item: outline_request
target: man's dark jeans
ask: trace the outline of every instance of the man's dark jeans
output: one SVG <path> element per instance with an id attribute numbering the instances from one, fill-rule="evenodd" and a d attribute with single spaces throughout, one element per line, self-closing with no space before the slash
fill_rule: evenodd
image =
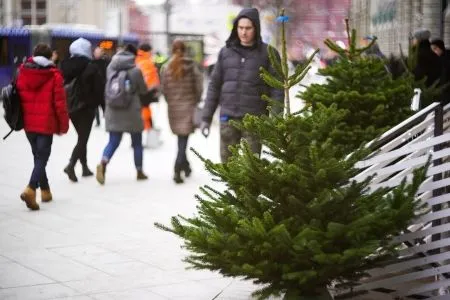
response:
<path id="1" fill-rule="evenodd" d="M 49 189 L 49 184 L 45 168 L 51 153 L 51 148 L 53 139 L 53 135 L 47 135 L 35 133 L 27 132 L 26 135 L 31 147 L 34 159 L 34 166 L 29 183 L 29 186 L 34 189 L 40 188 L 43 189 Z"/>
<path id="2" fill-rule="evenodd" d="M 220 123 L 220 150 L 221 160 L 223 163 L 227 162 L 231 155 L 231 151 L 229 150 L 229 146 L 239 144 L 242 138 L 246 140 L 250 147 L 251 151 L 259 156 L 261 152 L 262 146 L 259 139 L 255 136 L 246 131 L 242 131 L 238 129 L 229 123 L 229 121 L 225 121 Z"/>

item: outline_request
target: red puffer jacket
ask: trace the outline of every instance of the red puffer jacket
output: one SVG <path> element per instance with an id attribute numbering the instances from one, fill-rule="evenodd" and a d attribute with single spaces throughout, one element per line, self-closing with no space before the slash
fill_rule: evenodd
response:
<path id="1" fill-rule="evenodd" d="M 20 67 L 17 82 L 17 87 L 22 105 L 25 131 L 29 132 L 45 134 L 62 134 L 67 132 L 69 127 L 69 120 L 66 102 L 66 97 L 63 82 L 63 78 L 59 70 L 42 57 L 36 58 L 39 63 L 30 58 Z"/>

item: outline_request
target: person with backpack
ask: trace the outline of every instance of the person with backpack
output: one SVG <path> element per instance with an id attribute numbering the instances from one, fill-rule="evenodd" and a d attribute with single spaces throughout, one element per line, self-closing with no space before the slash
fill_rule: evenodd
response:
<path id="1" fill-rule="evenodd" d="M 34 49 L 32 57 L 19 67 L 16 85 L 21 104 L 24 129 L 28 140 L 31 146 L 34 159 L 34 167 L 28 185 L 20 196 L 30 210 L 39 210 L 39 205 L 36 201 L 36 190 L 40 187 L 42 203 L 51 201 L 53 197 L 51 193 L 46 171 L 46 167 L 51 151 L 53 136 L 55 134 L 61 135 L 67 133 L 69 125 L 69 119 L 66 104 L 66 98 L 63 83 L 63 79 L 62 75 L 51 60 L 52 54 L 52 50 L 48 45 L 39 43 Z"/>
<path id="2" fill-rule="evenodd" d="M 168 62 L 163 68 L 161 73 L 162 85 L 162 90 L 168 105 L 168 114 L 170 126 L 172 131 L 178 138 L 178 150 L 175 162 L 173 179 L 177 184 L 185 182 L 181 176 L 182 171 L 187 178 L 191 173 L 191 168 L 187 156 L 186 151 L 190 134 L 194 132 L 194 112 L 198 103 L 200 102 L 203 89 L 203 78 L 202 74 L 192 59 L 186 57 L 186 46 L 184 42 L 180 40 L 174 40 L 172 47 L 172 56 Z"/>
<path id="3" fill-rule="evenodd" d="M 119 146 L 124 133 L 130 133 L 134 152 L 134 160 L 137 173 L 137 180 L 146 180 L 148 178 L 143 171 L 143 156 L 142 133 L 144 128 L 143 121 L 141 117 L 141 108 L 140 95 L 146 94 L 148 90 L 141 70 L 136 66 L 135 61 L 137 50 L 133 45 L 129 44 L 123 50 L 114 55 L 107 69 L 107 76 L 105 90 L 105 123 L 106 131 L 109 132 L 109 141 L 104 150 L 101 162 L 97 165 L 96 178 L 102 186 L 105 182 L 105 175 L 106 167 Z"/>
<path id="4" fill-rule="evenodd" d="M 79 159 L 82 167 L 82 176 L 87 177 L 93 175 L 87 164 L 87 145 L 95 116 L 96 110 L 98 106 L 104 107 L 104 101 L 103 94 L 105 82 L 97 65 L 92 62 L 92 50 L 91 43 L 87 40 L 83 38 L 79 38 L 72 43 L 69 48 L 71 57 L 67 60 L 63 61 L 61 68 L 64 76 L 64 80 L 67 98 L 67 104 L 69 111 L 70 118 L 78 136 L 77 143 L 73 150 L 68 165 L 63 169 L 70 181 L 77 183 L 78 179 L 75 173 L 75 165 Z"/>

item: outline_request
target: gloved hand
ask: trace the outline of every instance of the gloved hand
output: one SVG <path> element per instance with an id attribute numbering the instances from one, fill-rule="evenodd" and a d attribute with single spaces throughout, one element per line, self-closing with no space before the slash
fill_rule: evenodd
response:
<path id="1" fill-rule="evenodd" d="M 200 127 L 201 132 L 204 136 L 206 139 L 209 135 L 210 131 L 210 124 L 204 121 L 202 121 Z"/>

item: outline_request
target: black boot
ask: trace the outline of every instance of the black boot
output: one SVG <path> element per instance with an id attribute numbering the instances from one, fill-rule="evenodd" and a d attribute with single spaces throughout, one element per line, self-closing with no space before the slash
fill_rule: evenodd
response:
<path id="1" fill-rule="evenodd" d="M 192 168 L 191 170 L 190 165 L 188 161 L 186 160 L 184 164 L 183 162 L 182 169 L 183 170 L 186 177 L 188 177 L 191 175 L 192 171 Z"/>
<path id="2" fill-rule="evenodd" d="M 92 171 L 88 168 L 87 163 L 83 163 L 82 166 L 82 176 L 85 177 L 93 176 L 94 175 Z"/>
<path id="3" fill-rule="evenodd" d="M 73 182 L 77 182 L 78 180 L 78 179 L 75 173 L 74 166 L 75 168 L 75 164 L 74 162 L 70 162 L 64 169 L 64 171 L 68 176 L 69 180 Z"/>
<path id="4" fill-rule="evenodd" d="M 182 166 L 176 164 L 174 170 L 174 175 L 173 180 L 176 182 L 174 183 L 180 184 L 184 182 L 183 178 L 181 176 Z"/>

